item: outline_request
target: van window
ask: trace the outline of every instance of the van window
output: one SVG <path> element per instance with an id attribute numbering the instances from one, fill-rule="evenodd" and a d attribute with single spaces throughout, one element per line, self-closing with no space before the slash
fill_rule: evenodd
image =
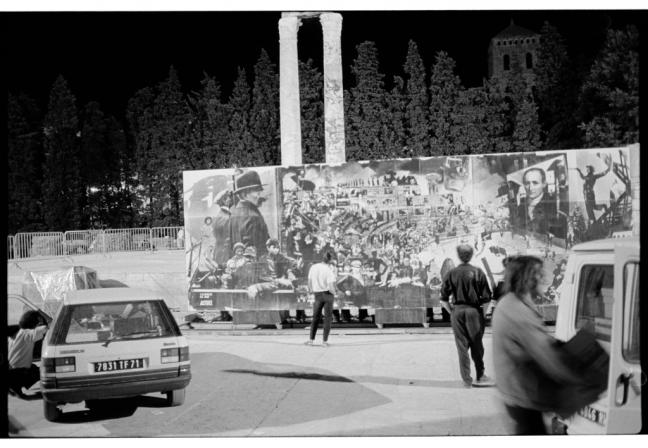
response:
<path id="1" fill-rule="evenodd" d="M 640 313 L 639 288 L 639 263 L 628 263 L 624 268 L 624 308 L 622 353 L 625 360 L 631 363 L 640 363 L 640 358 L 639 348 L 640 324 L 639 317 Z"/>
<path id="2" fill-rule="evenodd" d="M 613 303 L 613 292 L 614 276 L 613 265 L 585 265 L 581 270 L 578 291 L 578 300 L 575 327 L 578 329 L 586 327 L 593 331 L 600 340 L 609 342 L 611 334 L 612 313 Z"/>

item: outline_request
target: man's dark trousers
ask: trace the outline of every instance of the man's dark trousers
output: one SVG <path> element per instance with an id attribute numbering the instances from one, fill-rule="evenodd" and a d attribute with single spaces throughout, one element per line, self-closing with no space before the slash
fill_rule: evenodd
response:
<path id="1" fill-rule="evenodd" d="M 325 343 L 328 339 L 331 325 L 334 296 L 329 292 L 317 292 L 315 295 L 315 300 L 313 308 L 313 316 L 310 329 L 310 339 L 314 340 L 321 317 L 323 308 L 324 312 L 323 339 Z"/>
<path id="2" fill-rule="evenodd" d="M 461 377 L 466 384 L 472 384 L 470 361 L 468 351 L 470 348 L 470 354 L 475 365 L 477 379 L 481 378 L 485 370 L 483 361 L 484 349 L 482 340 L 485 327 L 485 322 L 481 308 L 459 304 L 454 307 L 451 316 L 451 324 L 455 338 L 459 359 Z"/>

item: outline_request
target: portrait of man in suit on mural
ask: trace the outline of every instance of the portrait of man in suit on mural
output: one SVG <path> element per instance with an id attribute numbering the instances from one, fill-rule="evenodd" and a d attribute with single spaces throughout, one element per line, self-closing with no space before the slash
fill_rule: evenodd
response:
<path id="1" fill-rule="evenodd" d="M 555 191 L 551 192 L 549 188 L 547 172 L 542 168 L 536 166 L 526 169 L 522 177 L 522 192 L 515 215 L 515 224 L 520 229 L 547 237 L 551 240 L 555 238 L 565 238 L 566 232 L 566 217 L 559 211 L 558 200 Z"/>

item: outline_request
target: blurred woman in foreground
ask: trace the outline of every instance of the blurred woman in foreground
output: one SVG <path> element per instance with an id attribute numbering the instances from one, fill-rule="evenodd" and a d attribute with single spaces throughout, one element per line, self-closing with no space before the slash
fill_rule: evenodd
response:
<path id="1" fill-rule="evenodd" d="M 493 337 L 493 358 L 495 369 L 497 387 L 504 402 L 507 412 L 514 421 L 516 434 L 534 435 L 547 434 L 541 412 L 548 411 L 555 411 L 560 405 L 554 396 L 560 386 L 578 383 L 579 379 L 564 361 L 556 340 L 546 332 L 542 318 L 536 309 L 531 297 L 536 294 L 543 275 L 542 260 L 532 256 L 519 256 L 508 259 L 504 280 L 505 294 L 499 301 L 493 319 L 492 327 Z"/>

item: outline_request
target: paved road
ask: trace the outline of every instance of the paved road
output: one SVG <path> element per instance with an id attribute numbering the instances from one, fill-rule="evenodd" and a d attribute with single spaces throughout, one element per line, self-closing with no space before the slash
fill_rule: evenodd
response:
<path id="1" fill-rule="evenodd" d="M 107 402 L 103 412 L 90 413 L 82 403 L 66 405 L 64 419 L 56 424 L 43 419 L 41 400 L 27 401 L 9 397 L 9 413 L 14 422 L 22 426 L 18 436 L 52 437 L 171 436 L 359 436 L 500 435 L 509 433 L 504 412 L 493 388 L 464 388 L 459 378 L 456 351 L 451 334 L 351 334 L 333 331 L 330 348 L 304 346 L 305 332 L 274 335 L 225 336 L 212 333 L 190 335 L 193 379 L 188 389 L 185 405 L 173 408 L 165 407 L 161 394 L 149 394 L 130 401 L 123 400 Z M 485 338 L 487 372 L 493 373 L 489 334 Z"/>

